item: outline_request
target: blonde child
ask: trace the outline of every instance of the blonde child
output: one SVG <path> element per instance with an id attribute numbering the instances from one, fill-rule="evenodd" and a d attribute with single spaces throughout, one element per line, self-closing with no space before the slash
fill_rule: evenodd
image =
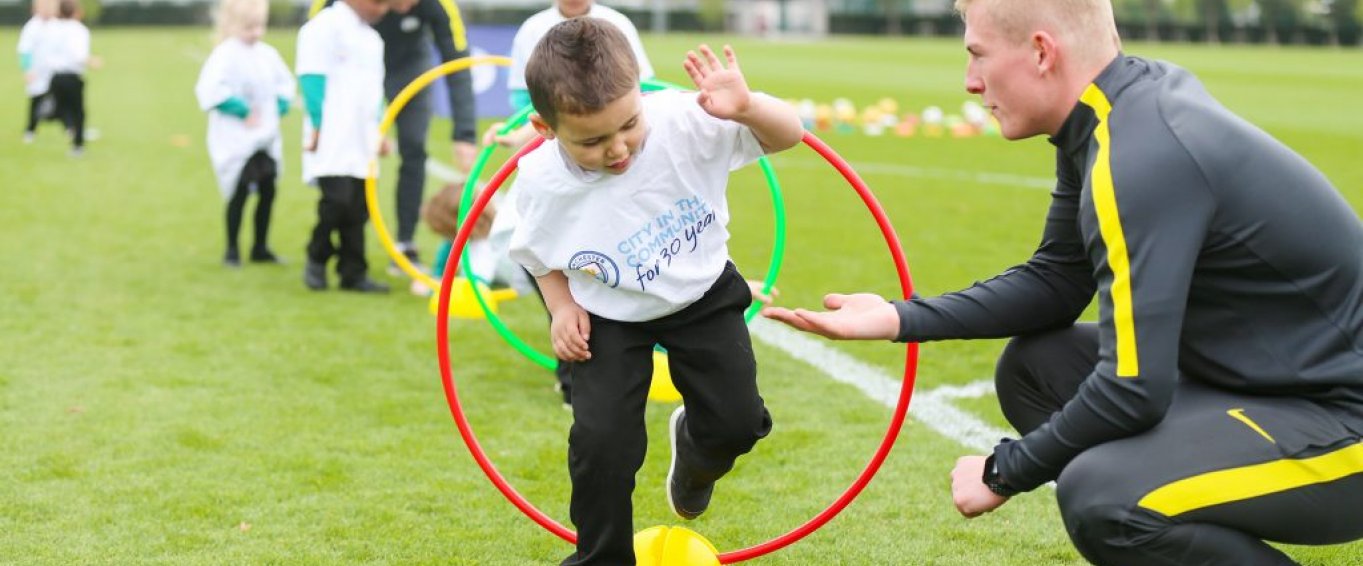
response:
<path id="1" fill-rule="evenodd" d="M 216 13 L 218 42 L 202 68 L 195 89 L 200 108 L 209 114 L 207 145 L 221 194 L 226 201 L 226 250 L 223 261 L 226 266 L 239 267 L 241 262 L 238 239 L 247 197 L 253 190 L 257 195 L 254 222 L 254 238 L 249 257 L 251 262 L 276 263 L 282 262 L 267 246 L 272 205 L 276 191 L 276 179 L 282 160 L 281 117 L 288 112 L 295 93 L 294 79 L 277 50 L 262 41 L 268 15 L 268 0 L 223 0 Z"/>

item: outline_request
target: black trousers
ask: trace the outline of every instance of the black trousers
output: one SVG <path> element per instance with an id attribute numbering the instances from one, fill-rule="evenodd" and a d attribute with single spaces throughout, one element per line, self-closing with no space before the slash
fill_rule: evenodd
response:
<path id="1" fill-rule="evenodd" d="M 1162 423 L 1143 433 L 1091 447 L 1069 463 L 1057 480 L 1057 500 L 1070 538 L 1085 559 L 1100 565 L 1267 565 L 1295 563 L 1264 540 L 1295 544 L 1331 544 L 1363 538 L 1363 418 L 1356 408 L 1301 397 L 1255 395 L 1215 388 L 1181 375 L 1172 403 Z M 997 364 L 996 386 L 1005 417 L 1023 434 L 1041 426 L 1077 392 L 1097 361 L 1098 333 L 1094 324 L 1080 324 L 1068 328 L 1012 339 Z"/>
<path id="2" fill-rule="evenodd" d="M 82 148 L 84 144 L 84 126 L 85 120 L 84 89 L 85 84 L 81 75 L 70 73 L 58 73 L 53 76 L 51 81 L 50 92 L 54 99 L 57 114 L 67 129 L 71 131 L 73 147 Z"/>
<path id="3" fill-rule="evenodd" d="M 264 151 L 256 151 L 244 165 L 234 191 L 226 206 L 226 225 L 227 247 L 232 250 L 238 248 L 238 238 L 244 214 L 245 203 L 253 185 L 258 195 L 254 216 L 254 237 L 252 251 L 253 256 L 258 257 L 268 250 L 268 234 L 272 211 L 272 206 L 276 191 L 277 165 L 272 157 Z"/>
<path id="4" fill-rule="evenodd" d="M 335 176 L 317 178 L 317 184 L 322 194 L 317 207 L 318 222 L 313 229 L 306 251 L 309 262 L 324 264 L 335 254 L 338 258 L 336 269 L 342 286 L 350 286 L 366 278 L 368 268 L 365 256 L 364 229 L 369 217 L 364 194 L 364 180 L 359 178 Z M 339 246 L 333 245 L 332 232 L 339 236 Z"/>
<path id="5" fill-rule="evenodd" d="M 50 92 L 30 97 L 28 120 L 26 124 L 25 132 L 30 133 L 36 132 L 36 128 L 40 120 L 45 118 L 43 110 L 44 104 L 53 104 Z"/>
<path id="6" fill-rule="evenodd" d="M 732 468 L 734 461 L 770 432 L 772 421 L 757 390 L 756 364 L 742 311 L 751 303 L 750 289 L 732 263 L 701 299 L 678 312 L 650 322 L 625 323 L 591 315 L 590 360 L 572 363 L 574 423 L 569 437 L 569 468 L 572 481 L 570 517 L 578 529 L 577 551 L 562 563 L 566 565 L 604 564 L 634 565 L 632 496 L 636 473 L 643 463 L 647 442 L 644 418 L 655 343 L 668 349 L 672 377 L 685 402 L 687 414 L 684 428 L 677 441 L 677 457 L 699 473 L 696 480 L 717 480 Z M 664 497 L 666 486 L 658 485 L 658 497 Z"/>
<path id="7" fill-rule="evenodd" d="M 426 144 L 432 112 L 427 90 L 423 89 L 416 94 L 395 118 L 400 160 L 396 190 L 397 242 L 409 242 L 413 241 L 421 207 L 426 179 L 425 167 L 427 156 Z M 389 100 L 394 99 L 401 90 L 428 68 L 419 64 L 387 69 L 384 82 L 385 94 Z"/>

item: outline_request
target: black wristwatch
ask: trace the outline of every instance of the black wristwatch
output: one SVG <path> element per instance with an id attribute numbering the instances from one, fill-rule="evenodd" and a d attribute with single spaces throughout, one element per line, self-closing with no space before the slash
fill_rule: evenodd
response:
<path id="1" fill-rule="evenodd" d="M 997 495 L 1004 497 L 1011 497 L 1018 494 L 1018 491 L 1010 487 L 1000 478 L 996 463 L 994 454 L 990 454 L 985 460 L 982 481 L 989 490 Z"/>

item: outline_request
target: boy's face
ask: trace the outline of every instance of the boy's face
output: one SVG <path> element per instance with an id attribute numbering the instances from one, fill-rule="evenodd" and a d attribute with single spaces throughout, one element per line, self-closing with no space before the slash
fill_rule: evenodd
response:
<path id="1" fill-rule="evenodd" d="M 389 8 L 388 0 L 346 0 L 347 4 L 366 22 L 372 24 L 377 22 L 385 15 Z"/>
<path id="2" fill-rule="evenodd" d="M 540 134 L 550 139 L 557 138 L 564 149 L 577 165 L 586 170 L 616 175 L 622 174 L 630 167 L 642 144 L 647 130 L 642 112 L 642 98 L 639 90 L 631 90 L 628 94 L 613 101 L 600 111 L 590 114 L 559 114 L 557 127 L 551 127 L 536 115 L 532 116 L 532 121 Z"/>
<path id="3" fill-rule="evenodd" d="M 587 13 L 592 8 L 593 0 L 559 0 L 557 3 L 560 13 L 569 18 L 580 16 Z"/>

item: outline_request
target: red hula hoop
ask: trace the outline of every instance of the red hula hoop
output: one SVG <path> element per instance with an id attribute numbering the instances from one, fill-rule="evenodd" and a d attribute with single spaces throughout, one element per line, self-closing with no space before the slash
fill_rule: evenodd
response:
<path id="1" fill-rule="evenodd" d="M 440 290 L 436 326 L 437 351 L 445 395 L 461 437 L 479 466 L 501 493 L 518 509 L 538 524 L 569 543 L 576 543 L 575 533 L 541 512 L 516 491 L 501 475 L 481 447 L 468 422 L 458 398 L 451 369 L 448 334 L 448 316 L 451 292 L 460 257 L 475 224 L 466 220 L 457 235 L 449 255 Z M 848 506 L 873 478 L 892 449 L 908 410 L 915 382 L 918 353 L 917 344 L 909 343 L 906 347 L 905 367 L 900 395 L 887 431 L 874 455 L 852 484 L 827 508 L 803 524 L 785 534 L 749 548 L 718 554 L 719 562 L 727 564 L 753 559 L 790 545 L 820 528 Z M 806 132 L 801 140 L 831 164 L 856 191 L 873 216 L 883 235 L 893 259 L 904 298 L 912 295 L 913 285 L 901 245 L 887 215 L 865 183 L 838 154 L 813 134 Z M 497 172 L 479 194 L 465 218 L 474 219 L 479 217 L 495 193 L 517 167 L 519 159 L 541 145 L 545 139 L 538 137 L 517 152 Z"/>

